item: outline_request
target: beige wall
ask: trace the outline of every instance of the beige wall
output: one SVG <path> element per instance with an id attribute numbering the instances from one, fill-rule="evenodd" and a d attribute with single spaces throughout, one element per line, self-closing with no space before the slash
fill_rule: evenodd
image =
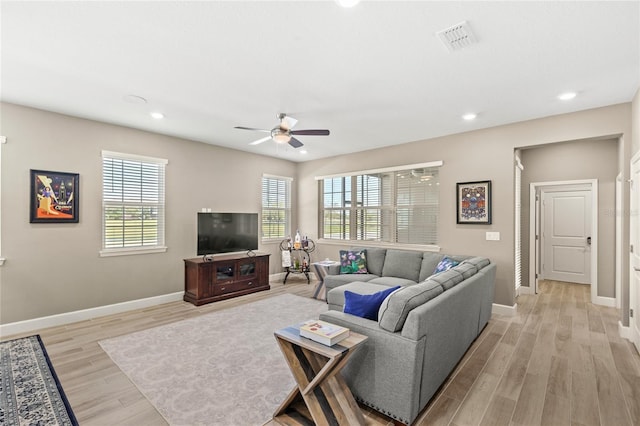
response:
<path id="1" fill-rule="evenodd" d="M 522 240 L 523 258 L 529 259 L 529 226 L 530 194 L 529 187 L 532 182 L 536 183 L 571 180 L 598 179 L 598 296 L 615 297 L 615 214 L 615 180 L 618 173 L 618 139 L 606 139 L 604 140 L 587 140 L 561 143 L 521 150 L 520 155 L 524 169 L 522 176 Z M 529 286 L 529 262 L 523 262 L 523 286 Z"/>
<path id="2" fill-rule="evenodd" d="M 263 173 L 298 177 L 294 189 L 294 227 L 317 240 L 318 198 L 315 176 L 359 170 L 441 160 L 440 244 L 444 253 L 487 254 L 498 266 L 495 302 L 506 305 L 514 305 L 514 222 L 513 153 L 516 148 L 622 134 L 621 164 L 628 164 L 631 134 L 631 104 L 623 104 L 459 134 L 299 164 L 136 130 L 2 103 L 0 134 L 8 136 L 8 143 L 2 146 L 2 255 L 8 259 L 0 269 L 0 324 L 8 323 L 175 292 L 183 291 L 183 258 L 195 256 L 195 213 L 203 207 L 228 211 L 258 211 L 260 207 L 260 178 Z M 101 154 L 102 149 L 167 158 L 167 252 L 162 254 L 100 258 L 101 196 Z M 28 172 L 30 168 L 81 173 L 80 224 L 29 224 Z M 455 182 L 489 179 L 493 182 L 493 225 L 455 225 Z M 340 246 L 319 242 L 313 259 L 335 258 Z M 281 272 L 280 259 L 276 244 L 260 248 L 272 253 L 271 273 Z M 485 231 L 501 232 L 501 241 L 485 241 Z M 634 102 L 634 118 L 638 110 L 637 95 Z M 628 295 L 627 279 L 622 289 Z M 636 136 L 633 147 L 640 147 Z M 628 234 L 628 219 L 624 228 Z"/>
<path id="3" fill-rule="evenodd" d="M 259 212 L 261 204 L 261 178 L 263 173 L 295 177 L 297 164 L 287 161 L 92 121 L 2 103 L 0 134 L 8 136 L 8 143 L 2 146 L 2 255 L 8 259 L 0 269 L 0 323 L 7 323 L 183 291 L 183 259 L 196 256 L 196 212 L 206 206 L 218 211 Z M 111 257 L 98 257 L 101 246 L 101 150 L 106 150 L 164 158 L 169 160 L 166 170 L 166 253 Z M 29 172 L 31 168 L 80 173 L 80 220 L 78 224 L 29 224 Z M 271 272 L 281 272 L 280 256 L 275 245 L 261 246 L 260 250 L 272 252 Z"/>
<path id="4" fill-rule="evenodd" d="M 439 233 L 442 252 L 460 254 L 487 254 L 497 265 L 495 303 L 511 306 L 515 303 L 514 260 L 514 149 L 522 147 L 528 147 L 559 142 L 630 134 L 630 104 L 621 104 L 613 106 L 560 115 L 482 130 L 442 137 L 342 156 L 303 163 L 298 167 L 299 191 L 299 213 L 301 229 L 318 231 L 317 183 L 313 177 L 356 170 L 418 163 L 443 159 L 444 164 L 440 172 L 440 214 Z M 455 182 L 492 179 L 493 207 L 493 223 L 489 225 L 457 225 L 455 218 Z M 316 258 L 336 258 L 339 246 L 321 244 Z M 500 231 L 501 241 L 485 241 L 485 231 Z"/>

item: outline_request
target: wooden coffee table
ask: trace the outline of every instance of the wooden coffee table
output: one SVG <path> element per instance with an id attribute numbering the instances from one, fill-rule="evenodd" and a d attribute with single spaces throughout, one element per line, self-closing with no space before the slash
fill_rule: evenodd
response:
<path id="1" fill-rule="evenodd" d="M 274 414 L 274 420 L 283 425 L 365 425 L 365 419 L 349 388 L 339 373 L 353 353 L 368 337 L 351 331 L 349 337 L 333 346 L 327 346 L 299 336 L 299 326 L 292 326 L 274 332 L 276 339 L 285 357 L 297 384 Z"/>

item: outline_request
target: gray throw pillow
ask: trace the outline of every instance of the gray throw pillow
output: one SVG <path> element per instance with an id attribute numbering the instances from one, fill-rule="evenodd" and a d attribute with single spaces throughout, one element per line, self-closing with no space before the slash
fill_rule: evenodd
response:
<path id="1" fill-rule="evenodd" d="M 443 292 L 442 286 L 434 281 L 428 280 L 418 284 L 401 288 L 390 295 L 383 301 L 378 313 L 379 326 L 385 330 L 392 332 L 401 330 L 410 311 L 416 307 L 421 305 L 434 298 Z"/>

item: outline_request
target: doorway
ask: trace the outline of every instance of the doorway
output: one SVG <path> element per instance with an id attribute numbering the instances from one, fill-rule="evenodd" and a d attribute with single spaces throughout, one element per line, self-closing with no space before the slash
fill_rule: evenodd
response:
<path id="1" fill-rule="evenodd" d="M 538 280 L 545 279 L 582 283 L 591 286 L 591 301 L 595 303 L 597 296 L 597 273 L 598 197 L 597 193 L 598 185 L 597 179 L 584 180 L 530 183 L 530 251 L 529 282 L 533 284 L 534 293 L 538 294 Z"/>

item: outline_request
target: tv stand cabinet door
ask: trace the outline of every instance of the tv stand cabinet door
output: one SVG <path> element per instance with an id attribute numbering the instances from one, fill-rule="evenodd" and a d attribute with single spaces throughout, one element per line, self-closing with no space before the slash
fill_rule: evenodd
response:
<path id="1" fill-rule="evenodd" d="M 213 272 L 213 264 L 209 263 L 198 263 L 187 260 L 185 262 L 185 293 L 184 300 L 192 303 L 211 296 L 213 292 L 213 284 L 212 280 Z"/>

